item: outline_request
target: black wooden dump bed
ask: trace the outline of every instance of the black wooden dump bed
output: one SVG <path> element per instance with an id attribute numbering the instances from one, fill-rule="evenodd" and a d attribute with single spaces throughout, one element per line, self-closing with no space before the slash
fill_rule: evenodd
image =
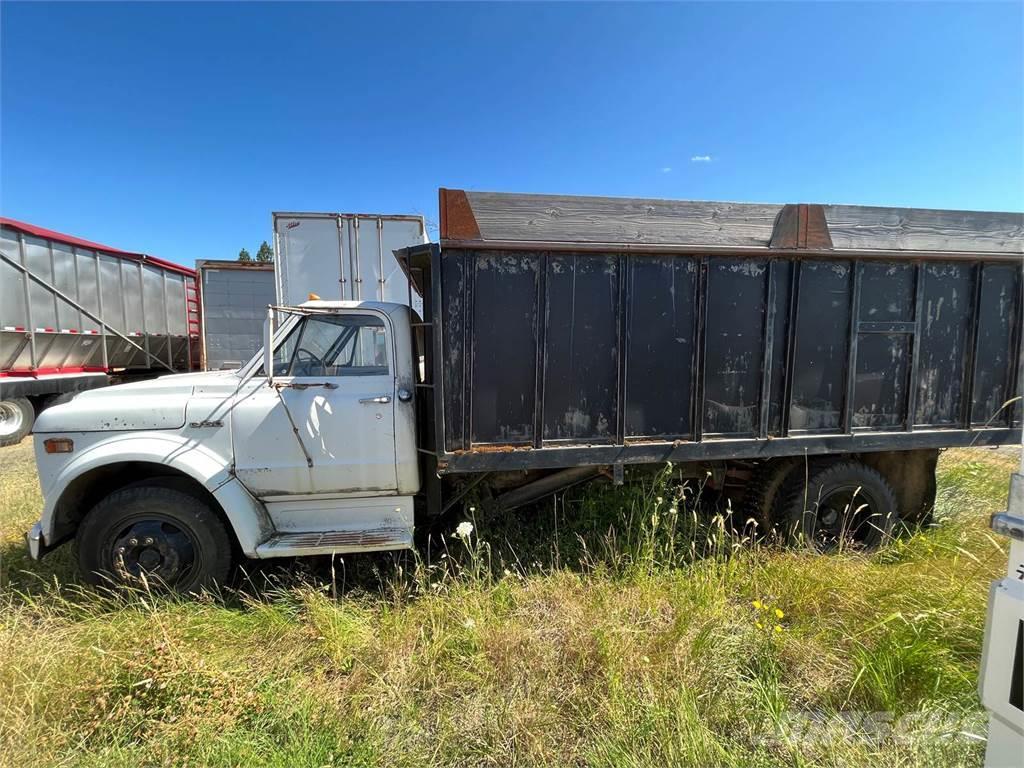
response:
<path id="1" fill-rule="evenodd" d="M 774 205 L 505 194 L 440 190 L 440 244 L 405 251 L 406 266 L 426 298 L 421 339 L 428 364 L 420 392 L 421 446 L 436 455 L 441 473 L 870 451 L 1019 442 L 1024 214 L 823 205 Z"/>

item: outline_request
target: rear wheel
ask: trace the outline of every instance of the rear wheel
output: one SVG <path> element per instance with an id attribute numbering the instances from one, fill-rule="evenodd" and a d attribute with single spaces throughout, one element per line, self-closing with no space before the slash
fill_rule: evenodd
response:
<path id="1" fill-rule="evenodd" d="M 762 537 L 769 535 L 778 516 L 777 512 L 786 482 L 799 464 L 801 460 L 786 457 L 763 462 L 754 472 L 750 479 L 743 499 L 739 507 L 743 529 L 748 531 L 751 524 L 755 526 L 755 536 Z"/>
<path id="2" fill-rule="evenodd" d="M 232 556 L 231 539 L 219 517 L 205 502 L 190 494 L 160 485 L 142 485 L 122 489 L 106 497 L 89 512 L 79 528 L 77 542 L 79 564 L 86 579 L 93 583 L 111 583 L 134 586 L 146 585 L 185 593 L 194 593 L 225 583 L 230 571 Z"/>
<path id="3" fill-rule="evenodd" d="M 0 400 L 0 447 L 18 444 L 22 439 L 30 433 L 35 417 L 34 408 L 28 399 L 20 397 Z"/>
<path id="4" fill-rule="evenodd" d="M 807 482 L 794 482 L 790 487 L 782 509 L 784 523 L 792 536 L 823 552 L 832 552 L 847 548 L 874 550 L 890 538 L 898 515 L 897 501 L 891 486 L 879 472 L 857 461 L 842 461 L 812 472 Z"/>

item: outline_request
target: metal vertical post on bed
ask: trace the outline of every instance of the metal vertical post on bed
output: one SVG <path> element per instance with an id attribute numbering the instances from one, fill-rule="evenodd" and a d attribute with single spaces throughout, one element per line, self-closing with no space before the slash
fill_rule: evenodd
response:
<path id="1" fill-rule="evenodd" d="M 796 346 L 798 342 L 796 329 L 798 317 L 800 283 L 802 262 L 795 258 L 792 262 L 790 278 L 790 296 L 789 315 L 787 325 L 787 336 L 784 387 L 780 429 L 780 436 L 787 437 L 790 429 L 792 405 L 792 388 L 794 375 Z"/>
<path id="2" fill-rule="evenodd" d="M 774 339 L 776 308 L 776 291 L 774 281 L 777 260 L 770 258 L 767 264 L 766 277 L 767 283 L 765 293 L 766 310 L 764 324 L 764 336 L 762 348 L 762 364 L 759 406 L 759 422 L 758 435 L 760 439 L 768 438 Z"/>
<path id="3" fill-rule="evenodd" d="M 859 319 L 860 299 L 863 277 L 862 263 L 854 261 L 853 266 L 853 284 L 850 298 L 848 340 L 844 402 L 841 426 L 841 432 L 848 434 L 853 434 L 854 408 L 856 385 L 856 371 L 857 351 L 859 335 Z"/>
<path id="4" fill-rule="evenodd" d="M 920 351 L 924 322 L 924 286 L 925 270 L 923 261 L 916 261 L 915 269 L 914 330 L 908 370 L 905 422 L 904 427 L 906 431 L 913 431 L 916 422 L 917 398 L 920 376 Z"/>
<path id="5" fill-rule="evenodd" d="M 539 256 L 535 313 L 537 326 L 536 333 L 534 397 L 533 432 L 533 448 L 542 448 L 544 423 L 545 369 L 548 310 L 547 303 L 547 276 L 549 257 L 548 252 L 541 252 Z"/>

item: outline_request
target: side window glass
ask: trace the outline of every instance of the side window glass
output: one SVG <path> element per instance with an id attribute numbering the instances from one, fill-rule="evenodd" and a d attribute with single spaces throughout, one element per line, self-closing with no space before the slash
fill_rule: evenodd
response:
<path id="1" fill-rule="evenodd" d="M 340 316 L 322 315 L 307 318 L 293 355 L 290 372 L 292 376 L 308 377 L 323 376 L 384 375 L 388 373 L 386 331 L 382 320 L 371 316 L 360 315 Z"/>
<path id="2" fill-rule="evenodd" d="M 289 334 L 286 339 L 275 348 L 273 358 L 273 372 L 275 376 L 286 376 L 291 363 L 302 326 L 300 322 Z M 259 371 L 262 372 L 262 365 Z"/>
<path id="3" fill-rule="evenodd" d="M 276 346 L 273 356 L 273 375 L 278 376 L 287 376 L 300 332 L 302 327 L 302 322 L 293 327 L 286 338 Z M 256 370 L 255 375 L 258 377 L 266 376 L 262 362 Z"/>

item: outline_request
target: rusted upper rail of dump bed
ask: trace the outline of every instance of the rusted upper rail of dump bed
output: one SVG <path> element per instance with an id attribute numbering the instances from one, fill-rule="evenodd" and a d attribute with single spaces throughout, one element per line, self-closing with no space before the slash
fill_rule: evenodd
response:
<path id="1" fill-rule="evenodd" d="M 993 444 L 1020 440 L 1021 333 L 1024 239 L 1024 214 L 806 205 L 769 205 L 521 195 L 441 190 L 441 244 L 406 251 L 404 264 L 426 300 L 422 340 L 429 369 L 419 397 L 422 446 L 433 446 L 441 471 L 460 472 L 644 462 L 689 461 Z"/>

